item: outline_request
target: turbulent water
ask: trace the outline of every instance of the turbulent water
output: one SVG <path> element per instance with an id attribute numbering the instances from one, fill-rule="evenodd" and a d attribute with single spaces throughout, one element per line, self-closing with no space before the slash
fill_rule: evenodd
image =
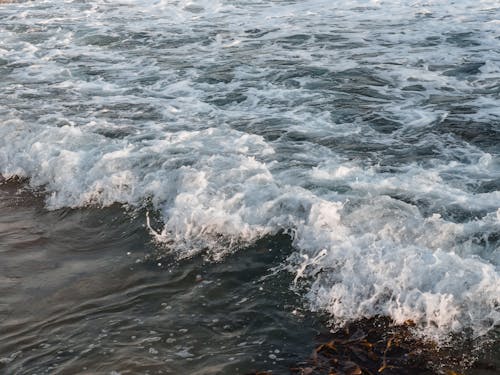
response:
<path id="1" fill-rule="evenodd" d="M 291 279 L 280 287 L 298 291 L 307 311 L 324 313 L 336 326 L 365 317 L 388 316 L 396 322 L 415 321 L 418 333 L 442 342 L 456 332 L 477 339 L 490 337 L 500 322 L 500 10 L 497 0 L 431 1 L 306 0 L 200 1 L 66 1 L 56 0 L 0 4 L 0 172 L 3 176 L 27 178 L 30 187 L 45 194 L 45 209 L 57 211 L 90 207 L 104 212 L 115 203 L 123 204 L 146 227 L 158 253 L 181 260 L 201 256 L 213 261 L 232 262 L 259 241 L 289 236 L 292 246 L 282 259 L 264 272 L 264 277 L 291 272 Z M 57 220 L 64 225 L 64 214 Z"/>

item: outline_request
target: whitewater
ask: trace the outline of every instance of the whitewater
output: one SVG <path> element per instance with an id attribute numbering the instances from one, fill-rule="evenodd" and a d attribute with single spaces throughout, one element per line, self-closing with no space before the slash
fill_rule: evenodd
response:
<path id="1" fill-rule="evenodd" d="M 88 1 L 52 0 L 0 4 L 0 174 L 6 179 L 25 178 L 32 191 L 43 191 L 46 210 L 89 207 L 100 208 L 119 203 L 139 215 L 159 249 L 182 260 L 200 255 L 217 263 L 261 239 L 286 233 L 292 240 L 293 250 L 280 265 L 267 272 L 290 272 L 294 278 L 288 287 L 297 291 L 310 311 L 325 313 L 335 327 L 368 317 L 388 316 L 396 323 L 415 322 L 417 334 L 442 341 L 460 332 L 476 339 L 490 335 L 500 323 L 500 10 L 497 1 L 384 0 L 300 1 L 194 1 Z"/>

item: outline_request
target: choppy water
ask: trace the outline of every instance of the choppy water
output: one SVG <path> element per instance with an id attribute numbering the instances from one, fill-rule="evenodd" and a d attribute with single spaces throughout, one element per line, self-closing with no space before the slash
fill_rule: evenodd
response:
<path id="1" fill-rule="evenodd" d="M 153 372 L 182 355 L 204 366 L 208 353 L 167 340 L 182 328 L 182 320 L 206 328 L 190 338 L 199 341 L 217 340 L 207 351 L 237 359 L 235 352 L 246 353 L 238 368 L 256 352 L 237 344 L 265 342 L 262 355 L 277 348 L 287 335 L 295 335 L 294 351 L 313 336 L 315 312 L 326 314 L 334 325 L 377 315 L 389 316 L 397 323 L 414 320 L 419 334 L 444 342 L 454 333 L 497 342 L 500 308 L 500 8 L 497 1 L 319 1 L 54 1 L 0 4 L 0 173 L 6 177 L 27 177 L 30 188 L 44 192 L 43 209 L 39 199 L 5 193 L 2 253 L 2 287 L 10 291 L 1 303 L 7 339 L 1 360 L 10 370 L 50 371 L 47 358 L 57 355 L 60 360 L 49 365 L 80 366 L 89 345 L 103 355 L 96 360 L 104 371 L 112 371 L 118 357 L 133 370 L 134 350 L 153 349 L 143 364 Z M 222 331 L 256 313 L 242 299 L 255 298 L 262 322 L 238 333 Z M 206 271 L 213 287 L 213 311 L 193 307 L 201 302 Z M 132 342 L 111 338 L 113 323 L 124 327 Z M 221 326 L 209 322 L 219 314 L 230 322 Z M 64 341 L 58 344 L 37 340 L 32 334 Z M 275 283 L 266 294 L 259 290 L 265 281 Z M 305 306 L 305 317 L 296 318 L 292 311 Z M 162 311 L 169 305 L 177 314 Z M 11 219 L 19 209 L 22 219 Z M 157 339 L 164 351 L 154 348 Z"/>

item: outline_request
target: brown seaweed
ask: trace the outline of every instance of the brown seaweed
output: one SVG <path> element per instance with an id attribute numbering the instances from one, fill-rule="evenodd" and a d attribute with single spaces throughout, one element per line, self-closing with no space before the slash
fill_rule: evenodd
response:
<path id="1" fill-rule="evenodd" d="M 366 319 L 346 326 L 341 330 L 325 333 L 317 338 L 318 344 L 308 360 L 291 367 L 290 371 L 291 375 L 373 375 L 377 374 L 390 375 L 430 375 L 434 374 L 461 375 L 442 363 L 453 363 L 447 352 L 442 350 L 433 342 L 416 337 L 412 331 L 414 323 L 409 321 L 401 325 L 394 325 L 388 318 L 375 318 L 373 319 Z"/>

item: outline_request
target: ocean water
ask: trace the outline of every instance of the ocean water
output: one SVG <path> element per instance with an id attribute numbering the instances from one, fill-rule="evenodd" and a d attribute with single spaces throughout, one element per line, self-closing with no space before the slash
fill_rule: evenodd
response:
<path id="1" fill-rule="evenodd" d="M 26 374 L 63 373 L 145 373 L 236 374 L 264 368 L 285 374 L 289 364 L 309 356 L 313 339 L 320 326 L 338 327 L 365 318 L 387 316 L 396 323 L 415 322 L 415 335 L 447 346 L 459 336 L 476 344 L 466 356 L 479 358 L 487 346 L 498 354 L 500 314 L 500 10 L 499 1 L 383 0 L 223 1 L 49 0 L 0 3 L 0 203 L 2 210 L 0 229 L 0 372 Z"/>

